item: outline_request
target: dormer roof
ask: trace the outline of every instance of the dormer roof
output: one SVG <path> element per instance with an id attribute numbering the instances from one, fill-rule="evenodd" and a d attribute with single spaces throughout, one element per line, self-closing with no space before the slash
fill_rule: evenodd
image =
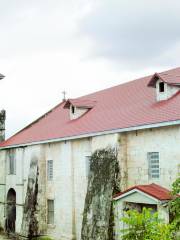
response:
<path id="1" fill-rule="evenodd" d="M 174 72 L 170 72 L 156 73 L 153 75 L 148 83 L 149 88 L 150 87 L 154 87 L 156 86 L 156 82 L 159 80 L 160 80 L 170 85 L 172 85 L 176 86 L 180 85 L 180 74 L 178 70 L 177 72 L 175 68 Z"/>
<path id="2" fill-rule="evenodd" d="M 65 104 L 64 107 L 65 108 L 69 109 L 71 105 L 75 107 L 80 108 L 90 109 L 94 107 L 96 102 L 91 100 L 85 99 L 68 99 Z"/>

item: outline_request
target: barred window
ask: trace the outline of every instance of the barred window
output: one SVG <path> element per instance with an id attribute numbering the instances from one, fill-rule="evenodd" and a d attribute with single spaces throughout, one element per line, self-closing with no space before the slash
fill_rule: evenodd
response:
<path id="1" fill-rule="evenodd" d="M 50 224 L 54 224 L 54 200 L 47 200 L 47 206 L 48 210 L 47 215 L 47 223 Z"/>
<path id="2" fill-rule="evenodd" d="M 158 179 L 160 176 L 159 161 L 159 152 L 149 152 L 147 156 L 148 156 L 149 173 L 149 177 L 152 179 Z"/>
<path id="3" fill-rule="evenodd" d="M 16 160 L 14 154 L 10 154 L 9 157 L 9 169 L 8 173 L 12 175 L 15 174 L 16 174 Z"/>
<path id="4" fill-rule="evenodd" d="M 53 160 L 48 160 L 47 163 L 47 177 L 49 181 L 52 181 L 53 179 Z"/>

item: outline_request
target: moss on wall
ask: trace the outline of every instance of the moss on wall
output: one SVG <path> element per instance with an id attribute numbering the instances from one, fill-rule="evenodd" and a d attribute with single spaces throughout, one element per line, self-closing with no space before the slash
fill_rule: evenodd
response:
<path id="1" fill-rule="evenodd" d="M 115 192 L 119 191 L 117 182 L 119 171 L 119 167 L 117 159 L 117 153 L 116 149 L 108 148 L 104 148 L 106 149 L 101 149 L 94 152 L 91 157 L 90 164 L 90 172 L 84 210 L 81 237 L 82 240 L 105 240 L 110 239 L 110 235 L 112 238 L 112 232 L 109 228 L 110 224 L 112 229 L 112 221 L 113 217 L 112 206 L 112 197 Z"/>
<path id="2" fill-rule="evenodd" d="M 25 202 L 23 214 L 23 218 L 21 230 L 21 236 L 26 237 L 30 238 L 31 240 L 33 236 L 37 236 L 38 234 L 38 230 L 37 211 L 37 204 L 38 184 L 38 159 L 35 157 L 34 156 L 31 160 L 29 173 L 28 180 L 27 190 Z"/>

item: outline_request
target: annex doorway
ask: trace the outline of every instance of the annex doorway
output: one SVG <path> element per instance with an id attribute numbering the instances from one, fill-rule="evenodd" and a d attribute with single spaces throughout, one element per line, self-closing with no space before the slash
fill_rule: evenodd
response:
<path id="1" fill-rule="evenodd" d="M 15 233 L 15 229 L 16 215 L 16 193 L 14 189 L 12 188 L 10 188 L 7 194 L 7 198 L 6 213 L 6 231 L 9 233 Z"/>

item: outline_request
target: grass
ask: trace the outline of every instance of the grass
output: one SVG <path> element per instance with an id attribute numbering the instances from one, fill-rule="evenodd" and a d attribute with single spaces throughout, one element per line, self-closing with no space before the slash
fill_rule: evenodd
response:
<path id="1" fill-rule="evenodd" d="M 47 236 L 42 236 L 38 237 L 35 237 L 31 240 L 53 240 L 51 237 Z"/>

